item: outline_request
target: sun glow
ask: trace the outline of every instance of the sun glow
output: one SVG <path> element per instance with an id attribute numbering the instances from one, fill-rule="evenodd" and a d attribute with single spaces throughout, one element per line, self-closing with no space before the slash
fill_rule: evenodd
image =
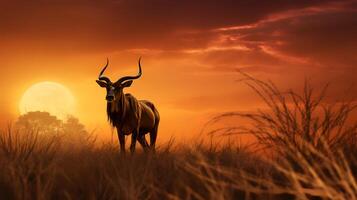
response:
<path id="1" fill-rule="evenodd" d="M 63 119 L 67 117 L 67 115 L 73 115 L 75 108 L 75 99 L 68 88 L 58 83 L 52 82 L 40 82 L 29 87 L 23 95 L 20 102 L 19 107 L 20 114 L 24 114 L 28 112 L 35 111 L 39 111 L 48 112 L 53 115 L 57 116 L 58 118 Z"/>

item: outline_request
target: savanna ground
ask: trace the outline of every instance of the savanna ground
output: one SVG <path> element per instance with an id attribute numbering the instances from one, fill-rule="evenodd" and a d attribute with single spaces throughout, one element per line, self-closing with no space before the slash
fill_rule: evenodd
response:
<path id="1" fill-rule="evenodd" d="M 317 95 L 306 83 L 301 95 L 292 91 L 282 92 L 273 83 L 259 81 L 243 73 L 245 83 L 253 89 L 262 99 L 269 109 L 249 114 L 236 112 L 224 113 L 212 119 L 208 124 L 215 124 L 234 117 L 245 118 L 251 122 L 248 126 L 231 126 L 205 131 L 207 135 L 225 135 L 248 134 L 255 137 L 259 149 L 241 145 L 237 142 L 217 143 L 213 141 L 199 141 L 188 144 L 178 144 L 171 142 L 159 145 L 155 154 L 138 151 L 133 155 L 128 153 L 124 156 L 118 153 L 118 146 L 111 143 L 96 145 L 93 136 L 75 144 L 60 134 L 40 134 L 32 128 L 17 130 L 11 127 L 0 133 L 0 199 L 218 199 L 339 199 L 348 200 L 357 199 L 357 167 L 355 157 L 357 150 L 357 123 L 350 117 L 355 107 L 352 101 L 329 103 L 324 102 L 325 89 Z"/>

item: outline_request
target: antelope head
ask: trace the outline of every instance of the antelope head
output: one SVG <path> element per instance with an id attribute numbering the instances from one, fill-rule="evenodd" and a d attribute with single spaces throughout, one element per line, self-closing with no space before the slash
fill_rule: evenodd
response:
<path id="1" fill-rule="evenodd" d="M 96 80 L 97 84 L 101 87 L 106 88 L 107 93 L 106 94 L 106 98 L 107 102 L 112 102 L 118 99 L 122 96 L 123 90 L 123 88 L 128 87 L 130 87 L 133 81 L 134 80 L 140 78 L 142 74 L 141 64 L 140 62 L 141 58 L 139 58 L 138 64 L 139 68 L 139 72 L 137 75 L 133 76 L 125 76 L 120 78 L 115 82 L 114 83 L 107 77 L 103 75 L 105 71 L 109 64 L 109 60 L 107 58 L 107 62 L 106 64 L 102 70 L 99 75 L 98 80 Z"/>

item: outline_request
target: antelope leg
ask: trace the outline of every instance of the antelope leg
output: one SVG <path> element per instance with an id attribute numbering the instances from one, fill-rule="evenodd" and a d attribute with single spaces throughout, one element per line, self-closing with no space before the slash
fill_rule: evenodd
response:
<path id="1" fill-rule="evenodd" d="M 140 131 L 137 130 L 133 131 L 131 139 L 131 144 L 130 149 L 131 153 L 134 153 L 135 151 L 136 142 L 138 138 L 139 132 Z"/>
<path id="2" fill-rule="evenodd" d="M 149 147 L 149 146 L 145 138 L 145 135 L 141 134 L 142 135 L 138 136 L 138 140 L 142 147 L 144 151 L 147 151 Z"/>
<path id="3" fill-rule="evenodd" d="M 118 130 L 118 135 L 120 147 L 120 152 L 124 154 L 125 154 L 125 136 L 122 132 L 121 134 Z"/>

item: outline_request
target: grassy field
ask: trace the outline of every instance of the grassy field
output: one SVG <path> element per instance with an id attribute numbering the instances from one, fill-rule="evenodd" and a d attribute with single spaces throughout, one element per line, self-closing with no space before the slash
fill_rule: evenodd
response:
<path id="1" fill-rule="evenodd" d="M 0 199 L 216 199 L 335 199 L 348 200 L 357 199 L 356 135 L 357 125 L 349 116 L 355 107 L 352 102 L 327 104 L 323 101 L 324 92 L 317 95 L 306 85 L 301 95 L 292 91 L 280 92 L 274 84 L 260 81 L 244 74 L 244 80 L 263 100 L 269 109 L 251 114 L 231 112 L 217 116 L 209 122 L 213 124 L 231 117 L 241 117 L 251 120 L 251 125 L 246 127 L 234 126 L 211 130 L 204 134 L 218 135 L 249 134 L 254 136 L 263 150 L 257 153 L 248 147 L 234 142 L 223 144 L 199 142 L 188 144 L 178 144 L 171 142 L 160 145 L 155 154 L 139 152 L 133 154 L 120 155 L 116 144 L 95 145 L 90 138 L 85 142 L 68 144 L 62 136 L 38 134 L 35 130 L 17 131 L 11 128 L 2 131 L 0 135 Z"/>

